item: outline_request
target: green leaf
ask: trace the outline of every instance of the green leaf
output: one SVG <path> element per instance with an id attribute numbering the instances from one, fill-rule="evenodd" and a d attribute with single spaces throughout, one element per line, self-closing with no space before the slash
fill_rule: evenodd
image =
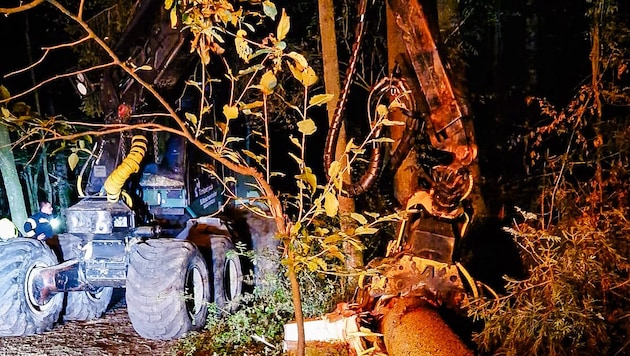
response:
<path id="1" fill-rule="evenodd" d="M 316 132 L 317 129 L 315 124 L 313 120 L 311 119 L 306 119 L 297 123 L 298 129 L 301 133 L 307 136 L 311 135 Z"/>
<path id="2" fill-rule="evenodd" d="M 328 102 L 333 99 L 334 95 L 332 94 L 320 94 L 312 97 L 309 102 L 309 106 L 318 106 Z"/>
<path id="3" fill-rule="evenodd" d="M 339 204 L 335 194 L 329 191 L 330 192 L 326 192 L 324 206 L 326 213 L 327 216 L 332 217 L 336 216 L 337 214 Z"/>
<path id="4" fill-rule="evenodd" d="M 273 20 L 275 20 L 275 16 L 277 15 L 277 9 L 274 3 L 268 0 L 266 0 L 262 2 L 263 7 L 263 11 L 265 15 L 269 17 Z"/>

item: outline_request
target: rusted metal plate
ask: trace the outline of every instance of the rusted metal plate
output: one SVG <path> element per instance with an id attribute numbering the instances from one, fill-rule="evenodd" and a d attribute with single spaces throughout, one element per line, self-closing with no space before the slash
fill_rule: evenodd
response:
<path id="1" fill-rule="evenodd" d="M 458 160 L 467 166 L 476 157 L 476 150 L 469 142 L 463 122 L 463 111 L 456 99 L 450 82 L 430 31 L 428 21 L 419 2 L 415 0 L 389 0 L 389 4 L 400 33 L 416 77 L 421 87 L 429 112 L 429 129 L 433 131 L 430 137 L 432 145 L 437 148 L 453 152 Z"/>

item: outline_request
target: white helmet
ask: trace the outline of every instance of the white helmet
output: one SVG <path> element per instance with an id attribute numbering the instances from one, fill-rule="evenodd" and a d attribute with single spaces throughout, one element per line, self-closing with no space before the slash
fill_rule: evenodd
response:
<path id="1" fill-rule="evenodd" d="M 3 218 L 1 219 L 0 220 L 0 239 L 5 240 L 12 238 L 14 238 L 18 236 L 18 230 L 14 223 L 8 219 L 7 218 Z"/>

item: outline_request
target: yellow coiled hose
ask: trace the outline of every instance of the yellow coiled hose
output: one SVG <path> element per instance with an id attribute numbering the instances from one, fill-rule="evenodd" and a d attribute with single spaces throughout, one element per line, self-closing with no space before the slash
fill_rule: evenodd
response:
<path id="1" fill-rule="evenodd" d="M 130 175 L 139 171 L 140 164 L 145 155 L 148 143 L 147 138 L 141 135 L 136 135 L 132 137 L 130 152 L 121 163 L 107 178 L 104 184 L 104 188 L 109 202 L 116 202 L 119 200 L 123 186 Z"/>

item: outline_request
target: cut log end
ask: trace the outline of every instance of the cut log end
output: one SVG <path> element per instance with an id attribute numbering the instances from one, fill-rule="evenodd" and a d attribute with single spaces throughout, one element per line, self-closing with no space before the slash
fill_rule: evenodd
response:
<path id="1" fill-rule="evenodd" d="M 410 298 L 403 298 L 397 300 L 388 313 L 384 316 L 381 327 L 388 356 L 420 356 L 424 355 L 439 356 L 473 355 L 474 354 L 450 328 L 431 305 L 425 302 Z"/>

